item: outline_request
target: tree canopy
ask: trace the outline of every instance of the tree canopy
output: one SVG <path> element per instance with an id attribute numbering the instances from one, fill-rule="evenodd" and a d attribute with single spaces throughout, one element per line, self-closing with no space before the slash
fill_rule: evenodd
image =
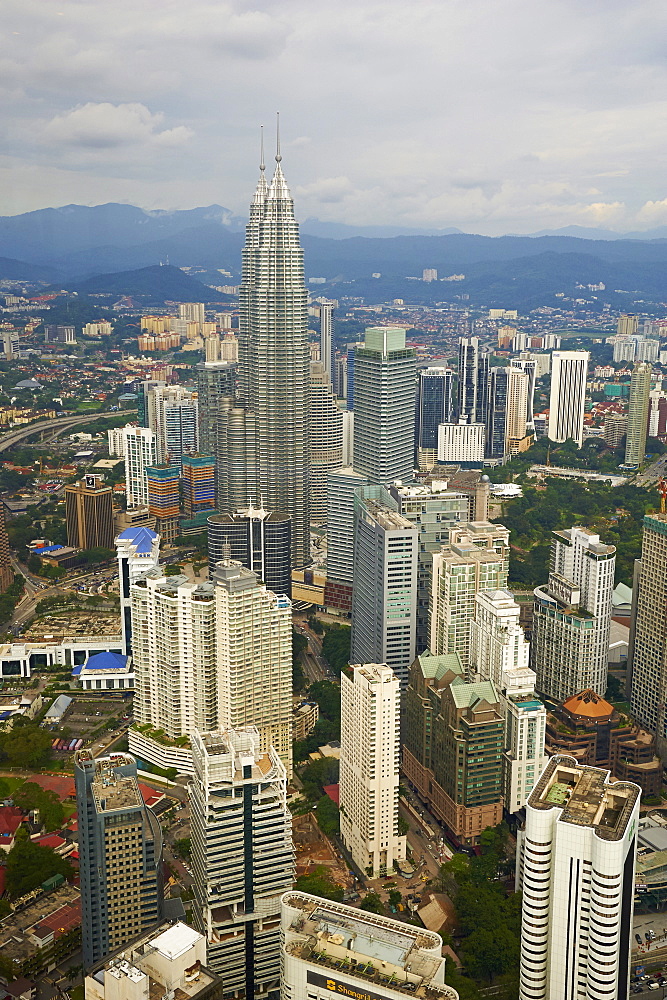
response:
<path id="1" fill-rule="evenodd" d="M 70 863 L 52 850 L 32 842 L 27 831 L 22 828 L 17 832 L 14 845 L 7 855 L 6 870 L 6 884 L 10 899 L 15 900 L 36 888 L 43 882 L 56 874 L 61 874 L 70 882 L 74 876 L 74 871 Z"/>
<path id="2" fill-rule="evenodd" d="M 65 818 L 65 810 L 61 801 L 53 791 L 44 789 L 38 784 L 27 780 L 13 795 L 13 800 L 15 804 L 25 811 L 39 810 L 40 819 L 48 832 L 62 828 Z"/>
<path id="3" fill-rule="evenodd" d="M 12 727 L 0 732 L 0 761 L 6 762 L 9 767 L 37 768 L 49 763 L 52 741 L 51 734 L 33 722 L 17 715 L 12 721 Z"/>
<path id="4" fill-rule="evenodd" d="M 344 888 L 334 881 L 329 868 L 324 865 L 317 865 L 311 873 L 302 875 L 297 878 L 295 885 L 297 890 L 339 902 L 343 900 Z"/>

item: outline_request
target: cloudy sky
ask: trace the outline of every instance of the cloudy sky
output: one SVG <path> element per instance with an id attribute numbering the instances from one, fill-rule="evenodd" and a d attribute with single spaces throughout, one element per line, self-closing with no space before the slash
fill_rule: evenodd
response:
<path id="1" fill-rule="evenodd" d="M 0 154 L 0 214 L 10 215 L 48 206 L 124 201 L 147 208 L 186 208 L 216 203 L 244 215 L 257 173 L 259 124 L 272 133 L 274 111 L 281 110 L 283 164 L 300 216 L 345 223 L 448 227 L 483 233 L 526 232 L 575 224 L 629 231 L 667 224 L 667 4 L 659 0 L 269 0 L 4 0 L 0 82 L 4 140 Z"/>

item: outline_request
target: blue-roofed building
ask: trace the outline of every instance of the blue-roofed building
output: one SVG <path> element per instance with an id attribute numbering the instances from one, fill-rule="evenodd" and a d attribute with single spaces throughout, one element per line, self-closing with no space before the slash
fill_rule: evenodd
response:
<path id="1" fill-rule="evenodd" d="M 76 665 L 72 671 L 72 678 L 77 680 L 84 690 L 105 691 L 132 690 L 134 686 L 134 672 L 131 657 L 117 652 L 101 652 L 90 656 L 84 664 Z"/>
<path id="2" fill-rule="evenodd" d="M 123 640 L 123 650 L 127 657 L 131 654 L 132 642 L 130 587 L 133 581 L 147 571 L 157 566 L 159 559 L 160 535 L 144 525 L 134 525 L 127 528 L 117 536 L 116 543 L 119 573 L 119 587 Z"/>

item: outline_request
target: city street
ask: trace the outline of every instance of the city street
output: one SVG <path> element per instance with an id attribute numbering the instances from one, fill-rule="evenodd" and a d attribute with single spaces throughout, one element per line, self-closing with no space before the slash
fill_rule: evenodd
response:
<path id="1" fill-rule="evenodd" d="M 667 475 L 667 455 L 662 455 L 653 463 L 640 474 L 636 477 L 635 484 L 638 486 L 648 487 L 657 482 L 662 477 Z"/>

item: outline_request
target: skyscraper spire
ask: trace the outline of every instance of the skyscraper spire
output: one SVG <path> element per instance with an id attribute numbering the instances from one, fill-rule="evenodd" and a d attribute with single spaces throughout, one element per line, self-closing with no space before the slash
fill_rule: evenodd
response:
<path id="1" fill-rule="evenodd" d="M 282 158 L 280 150 L 280 114 L 278 111 L 276 114 L 277 121 L 276 124 L 276 154 L 275 159 L 277 163 L 281 162 Z"/>
<path id="2" fill-rule="evenodd" d="M 276 154 L 275 156 L 276 166 L 274 174 L 268 194 L 268 198 L 272 200 L 281 200 L 289 202 L 288 209 L 293 214 L 292 209 L 291 196 L 284 177 L 281 166 L 282 157 L 280 149 L 280 123 L 279 112 L 277 112 L 276 133 Z"/>
<path id="3" fill-rule="evenodd" d="M 250 209 L 250 216 L 251 220 L 258 214 L 257 207 L 262 207 L 268 193 L 268 185 L 265 174 L 264 142 L 263 131 L 263 126 L 260 126 L 260 132 L 261 136 L 260 143 L 260 175 L 257 186 Z"/>

